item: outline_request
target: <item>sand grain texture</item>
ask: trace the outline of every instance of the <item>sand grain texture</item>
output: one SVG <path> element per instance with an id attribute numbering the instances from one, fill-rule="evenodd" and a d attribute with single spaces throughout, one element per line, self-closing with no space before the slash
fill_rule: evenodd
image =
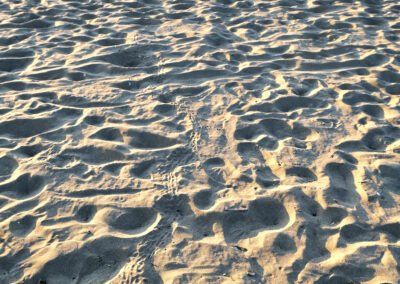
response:
<path id="1" fill-rule="evenodd" d="M 160 0 L 7 0 L 0 3 L 0 283 L 203 283 L 398 283 L 400 269 L 400 3 L 395 0 L 239 0 L 182 1 Z"/>

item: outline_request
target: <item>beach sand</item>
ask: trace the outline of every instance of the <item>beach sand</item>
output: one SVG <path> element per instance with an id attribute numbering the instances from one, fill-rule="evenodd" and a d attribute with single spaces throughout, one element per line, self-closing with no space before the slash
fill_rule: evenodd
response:
<path id="1" fill-rule="evenodd" d="M 398 283 L 400 268 L 400 3 L 396 0 L 265 0 L 245 1 L 223 0 L 198 1 L 146 0 L 9 0 L 0 2 L 0 283 L 366 283 Z"/>

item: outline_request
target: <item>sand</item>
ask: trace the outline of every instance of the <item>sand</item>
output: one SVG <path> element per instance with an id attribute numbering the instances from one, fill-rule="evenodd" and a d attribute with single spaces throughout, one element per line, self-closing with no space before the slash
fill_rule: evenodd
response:
<path id="1" fill-rule="evenodd" d="M 9 0 L 0 2 L 0 283 L 384 283 L 397 283 L 400 271 L 400 4 L 397 0 L 265 0 L 245 1 L 223 0 L 198 1 L 148 0 Z"/>

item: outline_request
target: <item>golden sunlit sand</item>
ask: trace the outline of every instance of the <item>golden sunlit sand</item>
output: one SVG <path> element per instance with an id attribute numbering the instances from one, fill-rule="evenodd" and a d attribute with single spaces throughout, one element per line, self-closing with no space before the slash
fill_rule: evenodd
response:
<path id="1" fill-rule="evenodd" d="M 0 2 L 0 283 L 384 283 L 398 283 L 400 261 L 400 225 L 399 221 L 400 183 L 400 4 L 397 0 L 265 0 L 245 1 L 223 0 L 198 1 L 142 0 L 5 0 Z"/>

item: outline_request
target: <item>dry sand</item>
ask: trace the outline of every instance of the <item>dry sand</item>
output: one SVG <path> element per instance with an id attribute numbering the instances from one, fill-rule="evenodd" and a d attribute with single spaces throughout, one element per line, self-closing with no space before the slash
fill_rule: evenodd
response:
<path id="1" fill-rule="evenodd" d="M 245 1 L 223 0 L 198 1 L 142 0 L 5 0 L 0 2 L 0 283 L 383 283 L 398 283 L 400 268 L 400 215 L 400 3 L 396 0 L 265 0 Z"/>

